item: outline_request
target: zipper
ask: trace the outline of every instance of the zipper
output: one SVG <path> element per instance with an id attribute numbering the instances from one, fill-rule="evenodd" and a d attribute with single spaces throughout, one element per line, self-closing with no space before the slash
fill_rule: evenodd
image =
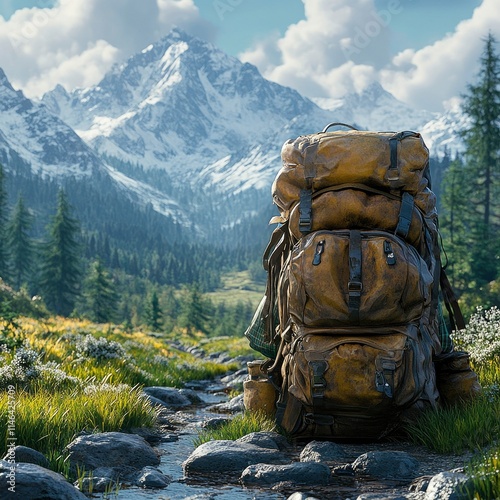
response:
<path id="1" fill-rule="evenodd" d="M 384 252 L 386 256 L 386 260 L 387 264 L 392 266 L 396 264 L 396 258 L 392 248 L 391 242 L 385 239 L 384 244 Z"/>
<path id="2" fill-rule="evenodd" d="M 321 256 L 324 251 L 325 244 L 325 240 L 320 240 L 316 246 L 316 249 L 313 261 L 312 263 L 314 266 L 318 266 L 321 262 Z"/>

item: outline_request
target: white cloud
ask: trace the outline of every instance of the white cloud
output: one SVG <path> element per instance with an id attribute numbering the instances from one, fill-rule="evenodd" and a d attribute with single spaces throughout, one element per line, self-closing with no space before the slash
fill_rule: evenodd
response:
<path id="1" fill-rule="evenodd" d="M 417 107 L 438 110 L 442 109 L 443 103 L 464 91 L 467 83 L 472 81 L 478 68 L 478 60 L 484 45 L 483 40 L 489 30 L 500 40 L 500 11 L 497 0 L 484 0 L 469 20 L 462 21 L 454 31 L 432 45 L 416 50 L 408 47 L 392 58 L 390 54 L 391 25 L 404 8 L 402 0 L 387 0 L 386 8 L 377 10 L 373 0 L 302 0 L 305 8 L 305 19 L 289 27 L 283 37 L 277 40 L 273 50 L 268 41 L 255 46 L 241 55 L 242 60 L 256 64 L 266 77 L 279 83 L 293 87 L 309 97 L 340 97 L 348 92 L 361 90 L 374 80 L 380 81 L 384 87 L 401 100 Z"/>
<path id="2" fill-rule="evenodd" d="M 498 6 L 498 0 L 483 0 L 482 4 L 475 10 L 471 18 L 458 24 L 454 32 L 433 44 L 416 51 L 405 51 L 394 58 L 392 66 L 380 71 L 380 82 L 397 97 L 402 100 L 418 107 L 426 107 L 430 109 L 439 109 L 444 102 L 465 91 L 466 83 L 472 83 L 479 67 L 478 62 L 484 47 L 484 37 L 490 32 L 500 41 L 500 10 Z"/>
<path id="3" fill-rule="evenodd" d="M 175 25 L 209 39 L 214 35 L 211 26 L 201 19 L 193 0 L 95 0 L 60 0 L 54 8 L 37 8 L 17 10 L 7 22 L 0 16 L 0 64 L 15 87 L 22 88 L 29 97 L 39 96 L 59 83 L 69 90 L 77 86 L 85 86 L 97 83 L 108 69 L 118 60 L 140 50 L 167 33 Z"/>
<path id="4" fill-rule="evenodd" d="M 389 50 L 387 24 L 400 7 L 399 0 L 391 1 L 396 7 L 391 7 L 392 15 L 388 10 L 383 12 L 375 10 L 374 0 L 303 0 L 305 11 L 305 19 L 290 26 L 283 37 L 276 42 L 280 55 L 279 62 L 272 64 L 261 55 L 269 52 L 269 47 L 258 45 L 240 56 L 243 60 L 256 64 L 267 77 L 282 84 L 291 86 L 312 97 L 337 97 L 369 83 L 375 74 L 375 69 L 384 65 L 389 59 Z"/>

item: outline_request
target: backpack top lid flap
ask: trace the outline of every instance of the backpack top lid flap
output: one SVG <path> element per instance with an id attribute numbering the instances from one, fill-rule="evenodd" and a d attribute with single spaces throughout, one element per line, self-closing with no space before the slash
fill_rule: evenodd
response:
<path id="1" fill-rule="evenodd" d="M 311 145 L 316 145 L 312 161 L 314 170 L 313 175 L 312 190 L 316 191 L 327 187 L 346 184 L 362 184 L 387 191 L 396 190 L 406 191 L 414 195 L 427 187 L 427 182 L 424 176 L 428 164 L 429 152 L 420 134 L 413 132 L 375 132 L 350 130 L 346 131 L 324 132 L 300 137 L 294 140 L 289 140 L 284 143 L 281 153 L 283 164 L 272 186 L 272 192 L 275 203 L 282 209 L 288 210 L 300 197 L 300 191 L 307 187 L 306 177 L 311 175 L 305 165 L 306 157 L 311 150 Z"/>

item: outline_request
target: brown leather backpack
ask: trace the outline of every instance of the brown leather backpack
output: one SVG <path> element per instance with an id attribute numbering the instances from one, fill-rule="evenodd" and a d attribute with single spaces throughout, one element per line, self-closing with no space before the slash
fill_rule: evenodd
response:
<path id="1" fill-rule="evenodd" d="M 267 344 L 276 355 L 269 372 L 280 388 L 275 419 L 293 436 L 315 438 L 377 438 L 386 434 L 399 424 L 404 413 L 411 409 L 437 406 L 439 399 L 433 358 L 441 353 L 439 333 L 438 302 L 442 269 L 438 242 L 436 200 L 429 184 L 428 151 L 419 133 L 411 132 L 369 132 L 354 130 L 329 132 L 330 125 L 322 132 L 287 141 L 282 148 L 283 165 L 273 184 L 273 199 L 280 211 L 279 223 L 264 257 L 264 266 L 268 272 L 267 292 L 260 308 Z M 458 306 L 454 303 L 455 319 L 462 321 Z M 453 302 L 447 289 L 447 303 Z"/>

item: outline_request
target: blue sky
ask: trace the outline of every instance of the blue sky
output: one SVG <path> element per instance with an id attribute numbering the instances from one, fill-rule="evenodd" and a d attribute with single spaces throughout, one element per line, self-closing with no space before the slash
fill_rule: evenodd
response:
<path id="1" fill-rule="evenodd" d="M 31 97 L 39 96 L 59 83 L 68 89 L 95 84 L 112 65 L 166 34 L 176 24 L 193 35 L 210 41 L 229 54 L 256 65 L 265 77 L 298 90 L 308 97 L 340 97 L 346 93 L 361 90 L 372 81 L 378 81 L 398 98 L 417 107 L 441 110 L 460 94 L 473 77 L 482 48 L 482 38 L 490 31 L 500 39 L 500 0 L 95 0 L 1 0 L 0 5 L 0 64 L 13 84 Z"/>
<path id="2" fill-rule="evenodd" d="M 219 2 L 211 0 L 195 0 L 195 4 L 199 10 L 201 17 L 213 24 L 216 29 L 214 43 L 230 55 L 238 55 L 258 40 L 275 32 L 283 35 L 290 24 L 300 21 L 304 16 L 304 5 L 301 0 L 223 0 Z M 393 20 L 392 27 L 391 48 L 394 53 L 402 46 L 418 49 L 435 41 L 454 29 L 458 22 L 471 16 L 473 10 L 482 2 L 479 0 L 401 0 L 402 12 Z M 54 6 L 56 0 L 0 0 L 0 15 L 7 19 L 17 10 L 24 8 Z M 382 10 L 387 7 L 388 0 L 375 0 L 376 9 Z"/>

